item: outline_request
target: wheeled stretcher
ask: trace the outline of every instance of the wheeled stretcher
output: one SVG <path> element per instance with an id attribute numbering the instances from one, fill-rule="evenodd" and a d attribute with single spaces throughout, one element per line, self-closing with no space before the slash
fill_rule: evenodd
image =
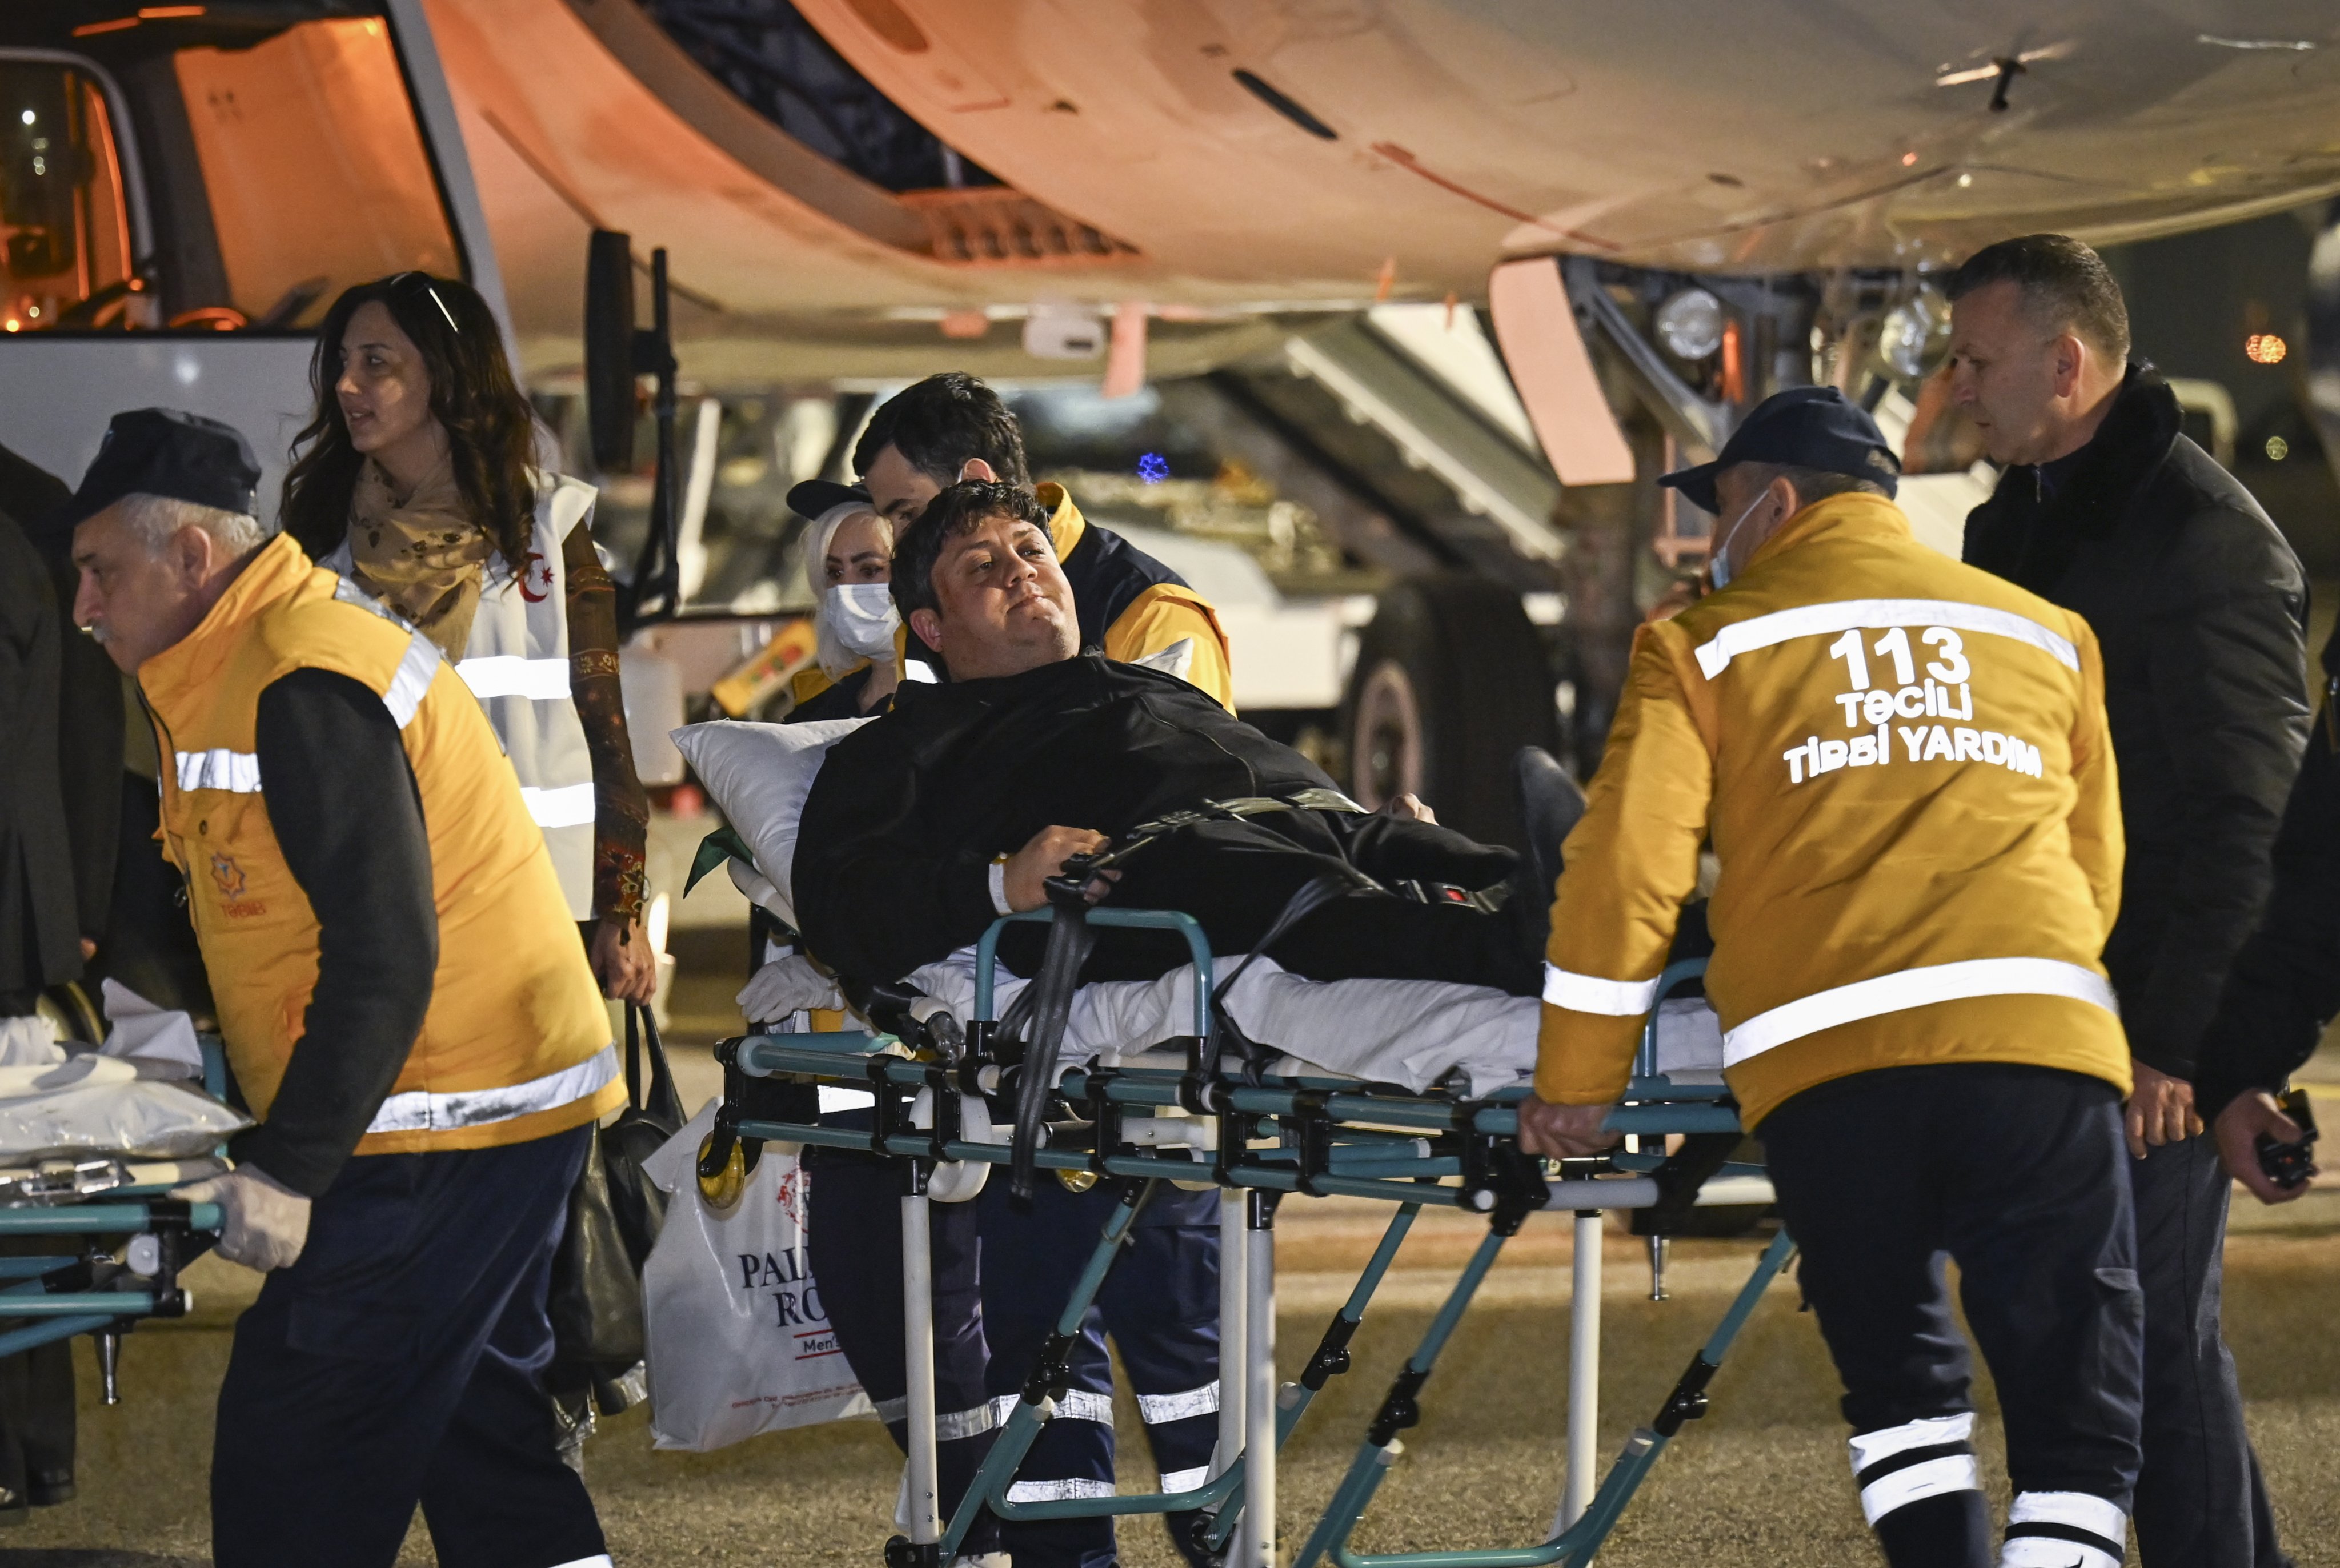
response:
<path id="1" fill-rule="evenodd" d="M 1601 1475 L 1596 1457 L 1602 1215 L 1610 1209 L 1684 1210 L 1710 1181 L 1735 1203 L 1769 1200 L 1760 1170 L 1717 1157 L 1738 1142 L 1739 1121 L 1716 1073 L 1689 1083 L 1660 1072 L 1654 1013 L 1628 1097 L 1607 1125 L 1633 1141 L 1627 1152 L 1548 1166 L 1518 1146 L 1519 1084 L 1475 1097 L 1462 1088 L 1409 1089 L 1302 1072 L 1261 1072 L 1257 1054 L 1229 1051 L 1212 1007 L 1214 960 L 1197 922 L 1181 913 L 1102 908 L 1087 912 L 1090 924 L 1167 929 L 1184 937 L 1192 960 L 1193 1029 L 1114 1061 L 1072 1063 L 1056 1071 L 1044 1141 L 1022 1152 L 1034 1167 L 1120 1182 L 1120 1197 L 1035 1369 L 963 1502 L 948 1520 L 937 1509 L 928 1204 L 965 1195 L 1016 1154 L 991 1108 L 1015 1105 L 1026 1064 L 994 1008 L 996 944 L 1006 924 L 1052 919 L 1047 908 L 996 921 L 977 947 L 973 1000 L 963 1017 L 930 997 L 897 998 L 870 1011 L 886 1031 L 755 1035 L 720 1045 L 726 1092 L 699 1166 L 710 1182 L 770 1141 L 864 1150 L 900 1162 L 908 1386 L 907 1532 L 887 1544 L 888 1565 L 918 1568 L 948 1563 L 983 1508 L 1009 1520 L 1197 1511 L 1205 1543 L 1244 1568 L 1277 1563 L 1275 1453 L 1330 1378 L 1350 1369 L 1349 1343 L 1415 1216 L 1426 1204 L 1487 1215 L 1489 1230 L 1381 1404 L 1347 1473 L 1294 1562 L 1297 1564 L 1582 1564 L 1592 1557 L 1669 1440 L 1706 1408 L 1706 1388 L 1749 1315 L 1793 1249 L 1783 1232 L 1770 1240 L 1743 1287 L 1660 1410 Z M 1551 1537 L 1539 1546 L 1399 1554 L 1360 1554 L 1349 1541 L 1419 1411 L 1420 1393 L 1476 1292 L 1529 1214 L 1544 1207 L 1571 1210 L 1575 1226 L 1565 1487 Z M 1222 1226 L 1219 1436 L 1210 1476 L 1195 1490 L 1028 1502 L 1008 1500 L 1016 1468 L 1067 1386 L 1065 1355 L 1155 1182 L 1218 1187 Z M 1294 1384 L 1276 1381 L 1274 1222 L 1278 1203 L 1293 1193 L 1389 1201 L 1394 1213 L 1366 1267 Z M 821 1088 L 868 1090 L 876 1107 L 868 1130 L 820 1125 Z M 1698 978 L 1702 961 L 1668 969 L 1661 999 Z M 1652 1236 L 1653 1279 L 1662 1262 L 1662 1236 Z"/>
<path id="2" fill-rule="evenodd" d="M 183 1316 L 193 1301 L 178 1282 L 180 1270 L 209 1246 L 223 1223 L 217 1204 L 192 1204 L 168 1196 L 173 1188 L 226 1170 L 223 1159 L 114 1152 L 94 1145 L 44 1157 L 0 1153 L 0 1356 L 84 1334 L 94 1336 L 104 1403 L 118 1404 L 118 1355 L 122 1335 L 143 1320 Z M 226 1089 L 224 1058 L 216 1037 L 202 1037 L 204 1090 L 215 1099 Z M 98 1090 L 71 1117 L 76 1134 L 86 1138 L 107 1122 Z M 155 1136 L 158 1123 L 150 1105 L 123 1119 L 145 1137 Z M 219 1118 L 191 1117 L 193 1137 Z M 43 1125 L 39 1116 L 18 1116 L 13 1124 Z"/>

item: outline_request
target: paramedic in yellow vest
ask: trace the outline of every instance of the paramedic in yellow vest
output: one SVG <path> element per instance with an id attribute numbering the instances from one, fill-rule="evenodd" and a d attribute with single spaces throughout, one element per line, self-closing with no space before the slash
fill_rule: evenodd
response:
<path id="1" fill-rule="evenodd" d="M 789 505 L 808 519 L 818 518 L 835 505 L 867 497 L 897 538 L 943 488 L 967 479 L 1031 487 L 1020 427 L 995 392 L 980 380 L 960 372 L 945 372 L 914 384 L 877 409 L 857 443 L 852 460 L 862 482 L 858 490 L 828 481 L 808 481 L 790 490 Z M 1233 710 L 1230 648 L 1211 606 L 1169 567 L 1139 551 L 1115 532 L 1086 520 L 1062 487 L 1046 482 L 1034 488 L 1050 514 L 1050 539 L 1075 598 L 1081 642 L 1116 661 L 1143 663 L 1189 681 Z M 906 630 L 901 678 L 933 680 L 945 678 L 940 660 Z M 817 694 L 820 682 L 806 681 L 798 690 L 799 701 Z"/>
<path id="2" fill-rule="evenodd" d="M 1783 1223 L 1802 1251 L 1801 1284 L 1844 1383 L 1854 1488 L 1893 1568 L 1989 1568 L 1990 1531 L 1973 1452 L 1969 1362 L 1944 1292 L 1943 1257 L 1957 1260 L 1968 1324 L 1998 1388 L 2014 1495 L 2001 1564 L 2120 1568 L 2139 1458 L 2141 1317 L 2120 1103 L 2130 1087 L 2127 1042 L 2099 956 L 2117 908 L 2123 842 L 2097 642 L 2081 617 L 1919 545 L 1893 500 L 1899 465 L 1869 417 L 1832 388 L 1799 388 L 1758 406 L 1712 462 L 1663 479 L 1717 516 L 1712 593 L 1672 620 L 1643 626 L 1587 813 L 1568 839 L 1552 916 L 1535 1095 L 1521 1109 L 1524 1142 L 1539 1154 L 1587 1155 L 1615 1142 L 1599 1127 L 1624 1090 L 1681 906 L 1698 883 L 1702 846 L 1718 858 L 1706 991 L 1722 1026 L 1724 1072 L 1745 1125 L 1762 1140 Z"/>
<path id="3" fill-rule="evenodd" d="M 194 415 L 149 409 L 117 415 L 69 509 L 81 581 L 74 617 L 139 683 L 163 752 L 161 836 L 184 882 L 235 1081 L 258 1125 L 232 1142 L 235 1169 L 178 1195 L 223 1207 L 223 1254 L 268 1275 L 239 1323 L 219 1402 L 212 1480 L 213 1559 L 222 1568 L 330 1563 L 390 1568 L 419 1503 L 442 1563 L 477 1568 L 584 1568 L 610 1561 L 582 1482 L 560 1462 L 540 1374 L 552 1350 L 545 1304 L 550 1265 L 595 1119 L 622 1101 L 604 1009 L 547 849 L 479 703 L 428 637 L 335 597 L 337 579 L 253 517 L 257 463 L 235 430 Z"/>

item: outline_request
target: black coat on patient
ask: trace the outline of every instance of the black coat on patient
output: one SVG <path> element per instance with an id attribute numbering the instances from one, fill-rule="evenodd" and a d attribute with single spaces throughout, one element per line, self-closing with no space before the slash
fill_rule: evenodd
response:
<path id="1" fill-rule="evenodd" d="M 976 941 L 995 918 L 988 867 L 1052 824 L 1090 829 L 1117 840 L 1136 826 L 1212 801 L 1336 788 L 1320 768 L 1235 719 L 1200 690 L 1167 674 L 1107 660 L 1093 651 L 1008 678 L 904 686 L 892 711 L 834 745 L 808 799 L 792 876 L 808 948 L 857 979 L 889 981 Z M 1391 890 L 1405 880 L 1474 890 L 1502 887 L 1519 864 L 1515 854 L 1428 824 L 1352 812 L 1298 809 L 1202 823 L 1166 836 L 1131 856 L 1107 902 L 1119 907 L 1184 909 L 1201 920 L 1215 953 L 1245 953 L 1266 933 L 1294 891 L 1338 861 L 1362 874 L 1359 888 L 1303 918 L 1274 943 L 1270 955 L 1292 971 L 1324 979 L 1369 976 L 1446 979 L 1534 994 L 1542 956 L 1519 911 L 1423 900 Z M 1184 943 L 1165 933 L 1106 930 L 1084 973 L 1086 978 L 1153 978 L 1184 961 Z M 1011 929 L 1002 955 L 1020 973 L 1037 965 L 1039 928 Z"/>

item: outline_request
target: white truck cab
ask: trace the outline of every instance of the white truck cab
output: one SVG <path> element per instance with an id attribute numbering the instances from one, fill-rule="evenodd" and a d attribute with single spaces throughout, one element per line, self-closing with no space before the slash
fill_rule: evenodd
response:
<path id="1" fill-rule="evenodd" d="M 143 406 L 173 406 L 231 422 L 245 432 L 263 467 L 261 511 L 273 518 L 289 444 L 308 416 L 316 323 L 342 289 L 409 268 L 468 278 L 508 320 L 483 216 L 420 0 L 246 0 L 233 6 L 65 0 L 0 6 L 0 443 L 74 484 L 94 454 L 113 412 Z"/>

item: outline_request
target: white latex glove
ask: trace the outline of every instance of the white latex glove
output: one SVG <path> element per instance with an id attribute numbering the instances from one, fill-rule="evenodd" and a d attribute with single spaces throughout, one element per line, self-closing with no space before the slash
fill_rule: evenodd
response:
<path id="1" fill-rule="evenodd" d="M 292 1265 L 302 1252 L 309 1228 L 312 1200 L 286 1187 L 254 1166 L 245 1166 L 225 1175 L 174 1189 L 171 1196 L 188 1202 L 218 1204 L 223 1211 L 223 1226 L 216 1251 L 228 1260 L 263 1272 Z"/>
<path id="2" fill-rule="evenodd" d="M 752 1023 L 774 1022 L 798 1011 L 816 1009 L 839 1010 L 846 1005 L 835 978 L 820 971 L 808 956 L 798 952 L 773 961 L 758 970 L 736 998 L 746 1018 Z"/>

